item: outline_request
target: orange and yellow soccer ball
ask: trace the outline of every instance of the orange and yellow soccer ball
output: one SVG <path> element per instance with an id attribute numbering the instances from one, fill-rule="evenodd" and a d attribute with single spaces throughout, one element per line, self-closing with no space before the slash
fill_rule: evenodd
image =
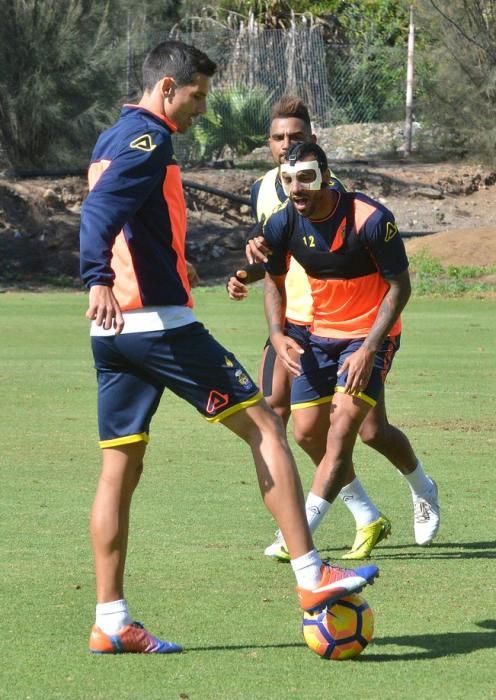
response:
<path id="1" fill-rule="evenodd" d="M 340 600 L 336 603 L 320 612 L 314 613 L 305 612 L 303 616 L 303 635 L 306 643 L 310 649 L 325 659 L 340 660 L 345 660 L 357 657 L 372 639 L 374 628 L 374 616 L 372 610 L 364 598 L 356 594 L 353 594 Z"/>

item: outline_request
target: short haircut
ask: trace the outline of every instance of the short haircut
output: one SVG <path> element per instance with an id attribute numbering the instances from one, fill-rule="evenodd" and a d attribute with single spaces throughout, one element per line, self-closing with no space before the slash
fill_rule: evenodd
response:
<path id="1" fill-rule="evenodd" d="M 289 147 L 285 159 L 291 163 L 301 161 L 306 156 L 313 155 L 317 161 L 321 172 L 324 173 L 328 168 L 328 162 L 326 154 L 320 146 L 313 142 L 298 142 Z"/>
<path id="2" fill-rule="evenodd" d="M 308 107 L 299 97 L 290 95 L 283 95 L 272 107 L 270 118 L 271 121 L 278 118 L 291 118 L 291 117 L 300 119 L 308 126 L 311 131 L 312 127 Z"/>
<path id="3" fill-rule="evenodd" d="M 210 77 L 215 73 L 217 66 L 205 53 L 194 47 L 179 41 L 170 40 L 159 44 L 147 54 L 142 67 L 143 87 L 145 91 L 151 91 L 159 80 L 165 77 L 172 77 L 179 87 L 190 84 L 195 80 L 195 74 L 199 73 Z"/>

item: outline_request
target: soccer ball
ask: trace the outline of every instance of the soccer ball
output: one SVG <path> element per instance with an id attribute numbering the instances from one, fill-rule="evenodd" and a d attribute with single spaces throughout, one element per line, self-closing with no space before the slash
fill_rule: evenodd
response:
<path id="1" fill-rule="evenodd" d="M 341 599 L 330 607 L 315 613 L 305 612 L 303 616 L 302 628 L 305 641 L 310 649 L 326 659 L 339 660 L 352 659 L 359 655 L 372 639 L 374 627 L 374 619 L 373 612 L 364 598 L 356 594 Z"/>

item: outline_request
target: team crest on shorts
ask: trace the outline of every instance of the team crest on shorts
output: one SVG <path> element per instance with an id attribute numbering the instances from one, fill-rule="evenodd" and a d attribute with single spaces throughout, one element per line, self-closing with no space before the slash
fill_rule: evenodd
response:
<path id="1" fill-rule="evenodd" d="M 240 385 L 247 390 L 250 390 L 253 386 L 252 382 L 251 381 L 244 371 L 240 369 L 236 369 L 235 376 Z"/>

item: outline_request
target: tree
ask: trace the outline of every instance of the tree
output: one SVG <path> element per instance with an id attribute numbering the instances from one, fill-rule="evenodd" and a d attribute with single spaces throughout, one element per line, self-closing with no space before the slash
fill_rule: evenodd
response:
<path id="1" fill-rule="evenodd" d="M 470 153 L 496 162 L 496 127 L 494 117 L 496 106 L 496 6 L 493 0 L 419 0 L 416 4 L 416 17 L 421 30 L 427 35 L 432 46 L 431 63 L 434 69 L 429 77 L 429 90 L 424 90 L 420 106 L 432 125 L 438 127 L 446 145 L 462 153 Z"/>
<path id="2" fill-rule="evenodd" d="M 113 51 L 107 7 L 85 0 L 68 0 L 64 3 L 48 0 L 6 0 L 0 26 L 0 135 L 3 148 L 13 166 L 41 166 L 63 162 L 67 147 L 76 142 L 84 142 L 90 132 L 107 121 L 107 110 L 114 104 L 118 94 L 114 78 L 119 63 Z"/>
<path id="3" fill-rule="evenodd" d="M 25 0 L 2 0 L 2 20 L 0 24 L 0 145 L 14 168 L 45 167 L 69 164 L 74 168 L 88 162 L 91 147 L 98 133 L 115 120 L 119 103 L 139 91 L 140 76 L 136 68 L 151 45 L 167 36 L 167 28 L 177 17 L 175 3 L 162 0 L 145 0 L 137 5 L 129 0 Z"/>
<path id="4" fill-rule="evenodd" d="M 192 149 L 191 158 L 203 162 L 221 158 L 224 154 L 226 149 L 237 155 L 243 155 L 264 144 L 269 124 L 269 113 L 270 95 L 262 89 L 252 89 L 247 91 L 245 86 L 238 85 L 233 87 L 216 90 L 210 95 L 208 111 L 193 127 L 191 131 Z"/>

